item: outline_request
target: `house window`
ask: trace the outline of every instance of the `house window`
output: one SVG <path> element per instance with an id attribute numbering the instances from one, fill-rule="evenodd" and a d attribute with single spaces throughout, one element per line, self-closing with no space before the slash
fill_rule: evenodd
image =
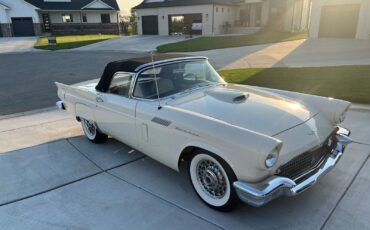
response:
<path id="1" fill-rule="evenodd" d="M 87 23 L 87 15 L 86 14 L 82 14 L 82 22 Z"/>
<path id="2" fill-rule="evenodd" d="M 50 32 L 50 19 L 49 14 L 42 14 L 43 24 L 44 28 L 44 32 Z"/>
<path id="3" fill-rule="evenodd" d="M 101 22 L 104 23 L 110 23 L 110 15 L 108 14 L 101 14 Z"/>
<path id="4" fill-rule="evenodd" d="M 218 7 L 216 7 L 216 14 L 218 11 Z"/>
<path id="5" fill-rule="evenodd" d="M 62 14 L 62 19 L 63 23 L 69 23 L 73 22 L 73 15 L 71 14 Z"/>
<path id="6" fill-rule="evenodd" d="M 224 13 L 224 8 L 222 8 L 222 13 Z"/>

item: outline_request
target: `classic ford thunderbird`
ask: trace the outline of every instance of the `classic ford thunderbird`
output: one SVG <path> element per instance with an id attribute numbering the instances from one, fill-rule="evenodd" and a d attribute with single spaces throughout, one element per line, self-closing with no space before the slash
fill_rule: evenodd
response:
<path id="1" fill-rule="evenodd" d="M 102 143 L 110 136 L 124 143 L 171 168 L 188 173 L 193 188 L 202 201 L 211 207 L 220 210 L 229 210 L 237 204 L 239 199 L 253 206 L 261 206 L 280 196 L 295 196 L 315 184 L 317 180 L 333 168 L 341 157 L 347 144 L 351 142 L 349 130 L 338 126 L 345 118 L 350 103 L 342 100 L 273 89 L 226 83 L 208 62 L 207 58 L 177 55 L 157 55 L 108 63 L 100 80 L 94 80 L 69 86 L 57 82 L 58 95 L 62 101 L 57 102 L 58 107 L 67 110 L 80 121 L 86 137 L 93 143 Z"/>

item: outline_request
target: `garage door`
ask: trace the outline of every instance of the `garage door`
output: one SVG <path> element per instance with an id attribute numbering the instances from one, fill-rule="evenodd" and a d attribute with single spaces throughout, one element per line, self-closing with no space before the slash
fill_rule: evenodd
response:
<path id="1" fill-rule="evenodd" d="M 360 9 L 360 5 L 342 5 L 324 6 L 322 9 L 320 24 L 319 37 L 325 37 L 348 38 L 355 38 L 357 30 Z"/>
<path id="2" fill-rule="evenodd" d="M 142 16 L 142 30 L 144 35 L 158 35 L 158 16 L 156 15 L 152 15 L 154 16 Z"/>
<path id="3" fill-rule="evenodd" d="M 18 37 L 19 36 L 34 36 L 34 29 L 33 22 L 32 18 L 12 18 L 12 22 L 13 28 L 14 36 Z"/>

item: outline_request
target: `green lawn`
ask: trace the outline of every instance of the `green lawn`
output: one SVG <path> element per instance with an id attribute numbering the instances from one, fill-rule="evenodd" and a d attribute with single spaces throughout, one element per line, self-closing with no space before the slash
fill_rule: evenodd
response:
<path id="1" fill-rule="evenodd" d="M 255 68 L 247 69 L 225 70 L 219 71 L 227 82 L 232 83 L 245 84 L 279 89 L 299 92 L 324 96 L 337 98 L 359 103 L 370 103 L 370 65 L 365 66 L 353 66 L 302 68 L 273 68 L 259 69 Z"/>
<path id="2" fill-rule="evenodd" d="M 175 43 L 167 44 L 157 47 L 157 51 L 162 53 L 169 52 L 184 52 L 201 51 L 215 49 L 234 47 L 248 46 L 252 45 L 272 43 L 295 40 L 304 39 L 308 37 L 307 33 L 290 33 L 268 32 L 260 32 L 258 33 L 249 35 L 229 36 L 202 37 L 179 42 Z"/>
<path id="3" fill-rule="evenodd" d="M 47 37 L 41 37 L 38 41 L 35 46 L 35 48 L 40 49 L 52 50 L 56 50 L 69 49 L 76 48 L 94 43 L 95 43 L 113 38 L 119 37 L 119 35 L 73 35 L 71 36 L 56 36 L 57 41 L 57 45 L 53 46 L 52 45 L 48 45 L 48 41 Z"/>

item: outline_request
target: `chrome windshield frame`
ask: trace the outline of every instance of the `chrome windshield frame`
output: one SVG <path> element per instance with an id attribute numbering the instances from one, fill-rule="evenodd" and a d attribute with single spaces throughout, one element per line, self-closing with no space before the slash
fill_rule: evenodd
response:
<path id="1" fill-rule="evenodd" d="M 134 95 L 134 90 L 136 86 L 139 75 L 145 71 L 167 65 L 179 63 L 189 62 L 193 62 L 203 60 L 207 61 L 209 65 L 213 68 L 213 66 L 208 62 L 208 58 L 204 57 L 191 57 L 189 58 L 183 58 L 167 60 L 150 63 L 141 66 L 137 68 L 138 72 L 136 72 L 134 76 L 130 87 L 129 94 L 129 98 L 138 100 L 143 101 L 158 101 L 158 98 L 151 99 L 136 97 Z M 197 90 L 220 85 L 225 85 L 227 84 L 223 79 L 221 76 L 219 76 L 222 81 L 222 82 L 212 84 L 205 86 L 199 86 L 191 88 L 171 95 L 159 98 L 160 101 L 165 100 L 172 98 L 175 98 L 181 95 L 186 95 Z"/>

